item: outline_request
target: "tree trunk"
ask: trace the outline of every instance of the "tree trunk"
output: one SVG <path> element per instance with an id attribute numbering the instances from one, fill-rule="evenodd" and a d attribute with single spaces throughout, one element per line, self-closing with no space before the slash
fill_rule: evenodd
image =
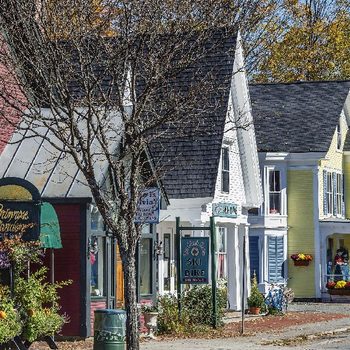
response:
<path id="1" fill-rule="evenodd" d="M 138 320 L 137 299 L 136 276 L 136 263 L 135 256 L 128 254 L 127 263 L 123 264 L 124 280 L 124 286 L 125 304 L 127 317 L 126 326 L 126 332 L 127 350 L 139 350 L 139 331 Z"/>

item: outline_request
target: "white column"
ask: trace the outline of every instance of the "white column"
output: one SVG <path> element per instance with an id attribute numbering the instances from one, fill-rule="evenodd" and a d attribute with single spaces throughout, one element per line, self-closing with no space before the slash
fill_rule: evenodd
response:
<path id="1" fill-rule="evenodd" d="M 228 251 L 228 285 L 229 299 L 230 309 L 235 310 L 240 310 L 240 294 L 239 292 L 241 288 L 240 269 L 239 239 L 239 235 L 238 226 L 234 223 L 230 228 L 228 246 L 229 250 Z"/>

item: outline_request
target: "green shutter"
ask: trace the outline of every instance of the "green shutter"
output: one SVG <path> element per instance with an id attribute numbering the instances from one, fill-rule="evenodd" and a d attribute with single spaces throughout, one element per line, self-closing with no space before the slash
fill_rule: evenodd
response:
<path id="1" fill-rule="evenodd" d="M 41 215 L 40 236 L 40 240 L 44 248 L 62 248 L 61 238 L 60 233 L 60 228 L 58 218 L 56 212 L 54 208 L 51 204 L 44 202 L 41 207 Z"/>

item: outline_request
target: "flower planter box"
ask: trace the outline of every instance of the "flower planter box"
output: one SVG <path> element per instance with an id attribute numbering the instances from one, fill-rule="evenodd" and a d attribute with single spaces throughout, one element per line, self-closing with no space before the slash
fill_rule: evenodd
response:
<path id="1" fill-rule="evenodd" d="M 305 260 L 294 260 L 294 266 L 308 266 L 310 262 L 311 261 Z"/>
<path id="2" fill-rule="evenodd" d="M 328 293 L 331 295 L 350 295 L 350 289 L 328 289 Z"/>

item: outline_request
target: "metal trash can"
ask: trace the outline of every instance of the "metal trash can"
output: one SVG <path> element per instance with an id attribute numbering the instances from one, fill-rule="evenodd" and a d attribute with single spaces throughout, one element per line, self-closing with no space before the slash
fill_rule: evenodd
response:
<path id="1" fill-rule="evenodd" d="M 93 350 L 125 350 L 126 346 L 126 313 L 124 310 L 114 309 L 99 309 L 94 311 L 94 341 Z"/>

